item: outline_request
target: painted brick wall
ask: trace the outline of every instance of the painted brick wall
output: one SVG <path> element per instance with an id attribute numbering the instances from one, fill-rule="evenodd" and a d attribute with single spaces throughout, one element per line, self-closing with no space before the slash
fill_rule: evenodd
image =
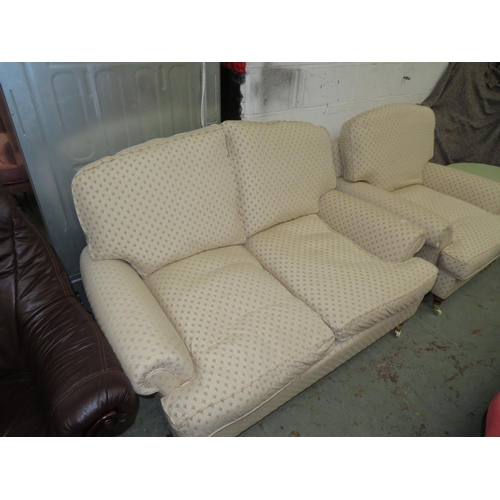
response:
<path id="1" fill-rule="evenodd" d="M 352 117 L 366 110 L 389 103 L 398 102 L 420 103 L 427 97 L 447 67 L 448 63 L 270 63 L 247 63 L 247 73 L 246 82 L 242 87 L 243 103 L 242 101 L 243 119 L 258 121 L 285 120 L 305 120 L 326 127 L 333 138 L 338 136 L 342 124 Z"/>

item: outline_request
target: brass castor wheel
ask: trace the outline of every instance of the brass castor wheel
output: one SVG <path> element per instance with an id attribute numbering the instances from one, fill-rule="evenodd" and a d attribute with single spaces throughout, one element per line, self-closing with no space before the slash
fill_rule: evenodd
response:
<path id="1" fill-rule="evenodd" d="M 397 337 L 398 339 L 401 335 L 402 331 L 402 325 L 398 325 L 395 329 L 394 331 L 396 339 Z"/>
<path id="2" fill-rule="evenodd" d="M 433 297 L 433 310 L 434 314 L 438 315 L 442 315 L 441 304 L 445 300 L 435 295 Z"/>

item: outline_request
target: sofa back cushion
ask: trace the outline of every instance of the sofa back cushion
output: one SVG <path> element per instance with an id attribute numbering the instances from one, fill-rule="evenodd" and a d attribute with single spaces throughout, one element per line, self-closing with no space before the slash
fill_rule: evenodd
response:
<path id="1" fill-rule="evenodd" d="M 230 156 L 235 169 L 242 217 L 247 237 L 280 223 L 306 215 L 317 213 L 319 198 L 326 192 L 335 188 L 336 180 L 330 136 L 325 129 L 306 122 L 290 122 L 284 121 L 263 123 L 246 121 L 227 121 L 222 125 L 225 129 Z"/>
<path id="2" fill-rule="evenodd" d="M 332 148 L 334 165 L 336 177 L 343 177 L 344 173 L 344 169 L 343 164 L 340 147 L 340 138 L 335 138 L 337 139 L 332 140 Z"/>
<path id="3" fill-rule="evenodd" d="M 239 217 L 235 177 L 229 159 L 223 130 L 219 124 L 205 128 L 168 138 L 157 139 L 132 147 L 93 163 L 80 170 L 73 179 L 72 188 L 77 214 L 86 237 L 91 255 L 95 260 L 118 259 L 128 261 L 143 277 L 168 264 L 206 250 L 245 242 L 244 228 Z"/>
<path id="4" fill-rule="evenodd" d="M 344 178 L 350 182 L 364 181 L 389 191 L 415 184 L 421 184 L 423 168 L 433 156 L 435 119 L 434 112 L 428 107 L 413 104 L 399 103 L 384 106 L 367 111 L 346 122 L 341 129 L 340 142 L 344 171 Z"/>

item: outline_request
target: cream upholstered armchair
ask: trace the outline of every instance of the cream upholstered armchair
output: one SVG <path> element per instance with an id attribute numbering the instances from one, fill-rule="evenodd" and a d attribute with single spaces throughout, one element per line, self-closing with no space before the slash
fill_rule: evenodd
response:
<path id="1" fill-rule="evenodd" d="M 343 125 L 339 139 L 332 141 L 338 179 L 337 186 L 338 190 L 375 204 L 423 227 L 426 232 L 426 243 L 417 255 L 436 265 L 439 270 L 438 278 L 432 290 L 434 297 L 434 312 L 441 314 L 440 303 L 500 256 L 500 183 L 448 167 L 428 162 L 433 156 L 435 119 L 434 112 L 429 108 L 419 104 L 391 104 L 370 110 L 355 117 Z"/>

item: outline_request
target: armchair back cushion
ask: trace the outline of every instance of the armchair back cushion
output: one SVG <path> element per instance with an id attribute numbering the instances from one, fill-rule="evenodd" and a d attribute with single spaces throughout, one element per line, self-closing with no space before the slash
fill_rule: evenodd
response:
<path id="1" fill-rule="evenodd" d="M 72 183 L 73 195 L 78 216 L 87 240 L 90 253 L 95 260 L 118 259 L 128 262 L 144 277 L 163 266 L 209 249 L 245 243 L 244 229 L 239 216 L 235 178 L 228 155 L 223 128 L 217 124 L 206 128 L 164 139 L 156 139 L 127 149 L 86 166 L 77 173 Z"/>
<path id="2" fill-rule="evenodd" d="M 247 237 L 280 223 L 318 212 L 320 195 L 335 188 L 336 180 L 333 159 L 331 139 L 326 129 L 309 123 L 284 121 L 261 123 L 246 121 L 227 121 L 222 125 L 225 129 L 230 156 L 235 169 L 240 199 L 241 213 Z"/>
<path id="3" fill-rule="evenodd" d="M 434 112 L 428 107 L 412 104 L 398 103 L 384 106 L 367 111 L 351 119 L 342 126 L 340 140 L 345 179 L 351 182 L 364 181 L 389 191 L 415 184 L 422 184 L 422 173 L 426 164 L 433 157 L 435 119 Z"/>

